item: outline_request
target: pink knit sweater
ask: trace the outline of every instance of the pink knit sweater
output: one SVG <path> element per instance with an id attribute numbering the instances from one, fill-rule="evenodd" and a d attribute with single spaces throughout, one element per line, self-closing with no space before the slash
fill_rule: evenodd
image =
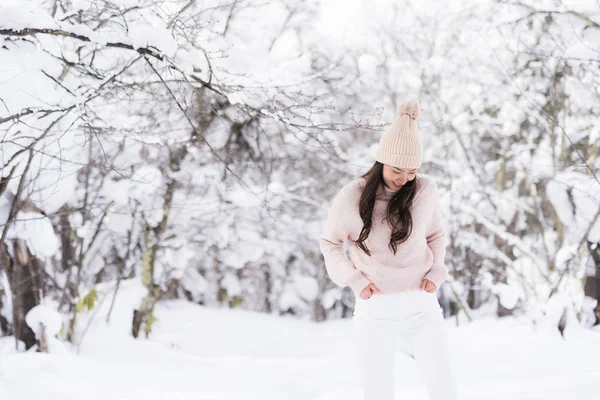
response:
<path id="1" fill-rule="evenodd" d="M 324 256 L 327 273 L 334 283 L 341 287 L 350 286 L 357 297 L 371 281 L 384 293 L 419 290 L 423 278 L 427 278 L 435 284 L 437 288 L 448 278 L 448 270 L 444 262 L 445 254 L 444 231 L 440 211 L 439 195 L 436 183 L 429 175 L 417 174 L 419 186 L 411 208 L 413 225 L 411 235 L 404 243 L 397 245 L 397 251 L 395 255 L 388 246 L 391 235 L 391 229 L 385 217 L 388 203 L 394 191 L 382 184 L 376 197 L 373 213 L 373 222 L 370 234 L 365 243 L 371 253 L 370 257 L 357 247 L 353 239 L 357 239 L 363 226 L 358 209 L 359 200 L 366 180 L 362 178 L 355 179 L 344 186 L 334 198 L 319 239 L 320 248 Z M 346 256 L 344 244 L 348 239 L 350 259 Z"/>

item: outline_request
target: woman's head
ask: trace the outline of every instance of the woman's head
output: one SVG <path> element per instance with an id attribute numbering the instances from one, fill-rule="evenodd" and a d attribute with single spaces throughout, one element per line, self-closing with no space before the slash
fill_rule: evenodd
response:
<path id="1" fill-rule="evenodd" d="M 392 229 L 389 245 L 395 254 L 397 246 L 409 238 L 412 230 L 412 218 L 410 212 L 410 207 L 414 199 L 418 184 L 416 173 L 422 162 L 422 145 L 417 125 L 420 114 L 419 104 L 415 102 L 405 102 L 399 107 L 397 116 L 393 122 L 386 130 L 380 140 L 376 155 L 376 162 L 367 173 L 362 176 L 367 180 L 359 202 L 359 211 L 363 223 L 363 227 L 356 242 L 358 247 L 370 256 L 370 252 L 365 243 L 372 226 L 372 215 L 377 193 L 383 185 L 395 191 L 389 202 L 386 217 Z"/>
<path id="2" fill-rule="evenodd" d="M 400 189 L 407 183 L 415 179 L 417 170 L 416 168 L 398 168 L 393 166 L 387 165 L 383 165 L 382 171 L 382 175 L 384 183 L 387 187 L 395 191 Z"/>

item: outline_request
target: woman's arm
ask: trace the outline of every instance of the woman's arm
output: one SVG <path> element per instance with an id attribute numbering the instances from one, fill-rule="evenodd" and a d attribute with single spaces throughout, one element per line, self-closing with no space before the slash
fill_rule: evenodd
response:
<path id="1" fill-rule="evenodd" d="M 449 276 L 449 271 L 445 264 L 446 247 L 445 246 L 445 232 L 441 215 L 439 194 L 436 183 L 432 179 L 430 195 L 434 198 L 432 200 L 434 205 L 428 229 L 426 235 L 427 243 L 432 252 L 434 257 L 432 266 L 424 278 L 429 280 L 435 284 L 438 289 L 441 285 Z"/>
<path id="2" fill-rule="evenodd" d="M 349 185 L 345 185 L 335 197 L 330 207 L 319 239 L 320 249 L 324 257 L 326 269 L 329 276 L 332 281 L 339 286 L 343 287 L 348 286 L 352 289 L 356 296 L 360 296 L 361 291 L 371 282 L 359 270 L 355 268 L 352 262 L 345 254 L 344 243 L 347 239 L 350 231 L 349 226 L 349 215 L 355 211 L 352 207 L 352 195 Z"/>

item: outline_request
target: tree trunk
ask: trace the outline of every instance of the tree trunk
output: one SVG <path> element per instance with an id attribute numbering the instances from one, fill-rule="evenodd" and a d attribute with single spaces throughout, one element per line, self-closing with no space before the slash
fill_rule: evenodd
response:
<path id="1" fill-rule="evenodd" d="M 32 256 L 29 251 L 24 240 L 18 239 L 13 242 L 15 250 L 15 258 L 10 260 L 7 270 L 8 274 L 8 278 L 13 299 L 13 326 L 16 339 L 22 341 L 27 349 L 35 345 L 37 341 L 34 333 L 25 321 L 25 317 L 31 309 L 40 304 L 40 296 L 43 292 L 43 281 L 44 267 L 42 261 Z"/>
<path id="2" fill-rule="evenodd" d="M 137 339 L 142 324 L 145 323 L 145 332 L 147 337 L 149 335 L 154 318 L 153 313 L 154 307 L 161 295 L 160 287 L 155 284 L 154 279 L 154 266 L 157 252 L 160 247 L 160 242 L 168 228 L 168 220 L 171 209 L 173 197 L 178 184 L 175 179 L 169 178 L 163 200 L 163 217 L 160 223 L 156 227 L 152 228 L 146 223 L 144 229 L 144 253 L 142 259 L 142 273 L 141 271 L 142 282 L 148 289 L 148 293 L 143 299 L 140 307 L 134 311 L 132 321 L 132 334 Z M 170 171 L 179 171 L 181 163 L 187 153 L 187 148 L 184 146 L 177 151 L 172 151 L 169 166 Z"/>
<path id="3" fill-rule="evenodd" d="M 595 277 L 588 277 L 588 279 L 592 278 L 595 282 L 595 297 L 597 301 L 597 304 L 594 310 L 595 318 L 594 326 L 600 325 L 600 243 L 593 243 L 588 241 L 588 249 L 593 260 L 595 265 Z"/>
<path id="4" fill-rule="evenodd" d="M 41 352 L 48 353 L 48 347 L 46 333 L 46 328 L 44 324 L 40 322 L 40 334 L 38 346 L 38 352 Z"/>
<path id="5" fill-rule="evenodd" d="M 11 327 L 8 321 L 4 315 L 0 314 L 0 334 L 1 336 L 5 336 L 12 335 L 12 332 Z M 0 280 L 0 311 L 1 309 L 2 311 L 4 305 L 3 304 L 3 297 L 7 294 L 4 287 L 2 287 L 2 284 Z M 2 270 L 3 270 L 0 266 L 0 279 L 2 278 Z"/>

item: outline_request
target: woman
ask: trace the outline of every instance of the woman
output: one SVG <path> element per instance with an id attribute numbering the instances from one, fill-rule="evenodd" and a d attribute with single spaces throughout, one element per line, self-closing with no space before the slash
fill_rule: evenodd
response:
<path id="1" fill-rule="evenodd" d="M 333 200 L 319 240 L 328 274 L 334 283 L 342 287 L 349 286 L 356 295 L 353 322 L 365 400 L 393 400 L 395 350 L 399 344 L 401 350 L 415 359 L 423 376 L 431 400 L 454 400 L 458 398 L 458 391 L 451 366 L 443 315 L 435 292 L 448 277 L 448 270 L 444 262 L 445 253 L 444 230 L 441 218 L 438 189 L 434 180 L 430 176 L 416 173 L 422 162 L 422 146 L 417 126 L 420 111 L 418 103 L 410 102 L 401 105 L 397 117 L 380 139 L 376 155 L 376 162 L 365 175 L 346 184 Z M 345 255 L 344 244 L 347 239 L 350 245 L 350 260 Z"/>

